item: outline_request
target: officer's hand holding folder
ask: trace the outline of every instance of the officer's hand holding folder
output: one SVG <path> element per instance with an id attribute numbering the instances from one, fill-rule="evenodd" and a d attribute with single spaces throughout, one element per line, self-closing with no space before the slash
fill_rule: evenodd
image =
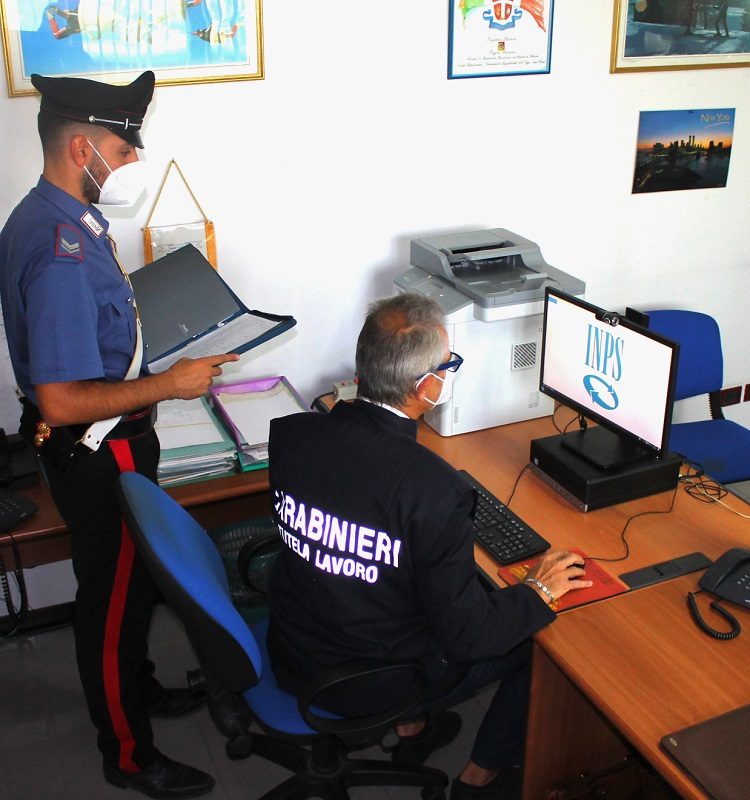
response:
<path id="1" fill-rule="evenodd" d="M 162 372 L 184 357 L 193 358 L 226 353 L 241 354 L 293 327 L 297 321 L 291 316 L 281 316 L 248 309 L 196 247 L 189 244 L 131 273 L 130 278 L 142 324 L 148 364 L 152 373 Z"/>

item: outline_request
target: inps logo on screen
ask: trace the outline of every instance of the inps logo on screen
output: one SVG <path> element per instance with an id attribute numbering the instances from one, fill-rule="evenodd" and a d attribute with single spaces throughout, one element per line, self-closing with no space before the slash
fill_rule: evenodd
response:
<path id="1" fill-rule="evenodd" d="M 594 374 L 589 374 L 584 377 L 583 384 L 593 403 L 608 411 L 613 411 L 619 406 L 619 400 L 617 394 L 612 386 L 599 376 Z"/>

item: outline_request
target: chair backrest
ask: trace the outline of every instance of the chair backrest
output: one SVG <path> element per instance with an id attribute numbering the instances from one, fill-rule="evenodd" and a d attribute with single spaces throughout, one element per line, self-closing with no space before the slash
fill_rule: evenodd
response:
<path id="1" fill-rule="evenodd" d="M 149 571 L 165 597 L 182 621 L 204 669 L 208 671 L 227 689 L 233 692 L 244 691 L 258 682 L 262 673 L 261 654 L 251 631 L 233 604 L 223 563 L 214 543 L 199 524 L 167 493 L 148 479 L 138 473 L 126 472 L 119 477 L 118 497 L 128 528 Z"/>
<path id="2" fill-rule="evenodd" d="M 723 382 L 723 358 L 719 327 L 712 316 L 699 312 L 686 310 L 656 310 L 648 312 L 650 329 L 678 342 L 680 346 L 675 394 L 675 401 L 704 394 L 709 394 L 722 388 Z"/>

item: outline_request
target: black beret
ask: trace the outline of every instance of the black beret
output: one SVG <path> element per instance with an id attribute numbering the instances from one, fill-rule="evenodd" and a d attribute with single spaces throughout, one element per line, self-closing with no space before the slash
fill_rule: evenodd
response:
<path id="1" fill-rule="evenodd" d="M 73 120 L 105 127 L 129 143 L 142 148 L 143 144 L 140 134 L 140 129 L 149 103 L 153 95 L 155 80 L 153 71 L 146 71 L 128 85 L 118 86 L 82 78 L 54 78 L 31 74 L 31 82 L 41 95 L 40 111 Z"/>

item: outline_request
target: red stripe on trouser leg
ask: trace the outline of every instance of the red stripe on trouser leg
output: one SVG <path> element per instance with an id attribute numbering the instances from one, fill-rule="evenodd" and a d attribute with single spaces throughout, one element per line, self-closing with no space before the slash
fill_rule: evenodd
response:
<path id="1" fill-rule="evenodd" d="M 103 674 L 105 694 L 114 733 L 120 744 L 120 751 L 118 763 L 119 768 L 128 772 L 137 772 L 139 768 L 132 759 L 135 743 L 122 703 L 119 667 L 119 658 L 120 636 L 135 553 L 132 539 L 123 519 L 121 527 L 121 545 L 105 625 L 103 656 Z M 120 472 L 135 471 L 134 461 L 128 440 L 109 440 L 108 444 L 115 458 Z"/>
<path id="2" fill-rule="evenodd" d="M 132 452 L 129 440 L 125 439 L 114 439 L 107 442 L 117 463 L 120 472 L 132 472 L 136 471 Z"/>

